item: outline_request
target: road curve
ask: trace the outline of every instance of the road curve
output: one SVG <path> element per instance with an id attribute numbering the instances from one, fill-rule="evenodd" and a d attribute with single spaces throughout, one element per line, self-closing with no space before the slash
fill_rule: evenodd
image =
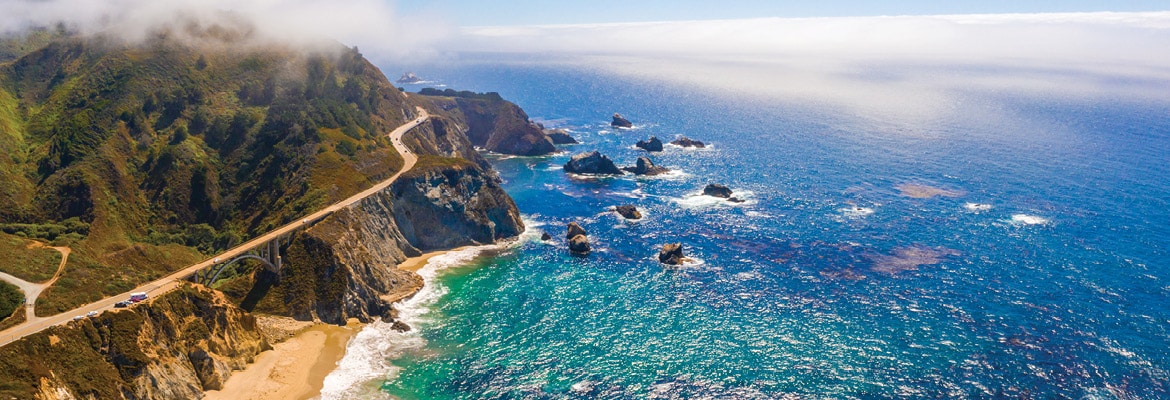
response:
<path id="1" fill-rule="evenodd" d="M 124 293 L 110 297 L 49 317 L 34 319 L 0 332 L 0 347 L 50 327 L 66 323 L 78 316 L 83 316 L 92 311 L 102 311 L 112 309 L 115 303 L 129 298 L 130 294 L 136 292 L 146 292 L 153 298 L 176 288 L 185 280 L 197 272 L 214 264 L 214 260 L 229 260 L 261 245 L 325 217 L 332 213 L 359 201 L 390 186 L 404 173 L 414 167 L 418 157 L 406 148 L 401 139 L 406 132 L 418 126 L 430 117 L 422 107 L 416 107 L 419 113 L 418 117 L 398 127 L 389 134 L 392 144 L 404 158 L 403 167 L 394 175 L 361 192 L 307 216 L 299 218 L 294 221 L 199 263 L 192 265 L 151 282 L 144 284 Z"/>

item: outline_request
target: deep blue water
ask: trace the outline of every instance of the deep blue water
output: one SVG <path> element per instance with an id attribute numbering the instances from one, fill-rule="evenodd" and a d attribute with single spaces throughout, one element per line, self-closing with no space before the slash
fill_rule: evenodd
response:
<path id="1" fill-rule="evenodd" d="M 1088 99 L 1006 93 L 970 94 L 970 104 L 997 103 L 1006 119 L 953 118 L 916 125 L 853 118 L 843 111 L 718 94 L 695 87 L 621 78 L 591 70 L 521 65 L 472 65 L 461 67 L 416 67 L 419 73 L 458 89 L 499 92 L 546 125 L 569 128 L 582 144 L 564 147 L 565 154 L 535 158 L 491 157 L 507 189 L 532 226 L 555 236 L 552 245 L 529 238 L 506 250 L 439 273 L 432 284 L 443 289 L 411 334 L 415 347 L 381 353 L 396 372 L 377 380 L 378 390 L 400 398 L 803 398 L 1170 397 L 1170 146 L 1170 106 L 1115 98 Z M 699 151 L 670 148 L 650 156 L 655 163 L 684 172 L 668 178 L 573 178 L 559 169 L 571 154 L 597 149 L 624 166 L 645 154 L 631 145 L 654 134 L 667 141 L 681 134 L 713 145 Z M 588 231 L 596 251 L 584 258 L 569 256 L 562 241 L 566 223 L 579 220 Z M 657 249 L 666 242 L 679 242 L 701 262 L 673 270 L 656 262 Z M 694 195 L 710 182 L 724 183 L 750 201 L 735 206 Z M 641 222 L 624 222 L 606 208 L 633 203 L 648 216 Z M 913 199 L 898 190 L 908 184 L 940 188 L 952 195 Z M 617 132 L 606 125 L 612 112 L 622 112 L 638 127 Z"/>

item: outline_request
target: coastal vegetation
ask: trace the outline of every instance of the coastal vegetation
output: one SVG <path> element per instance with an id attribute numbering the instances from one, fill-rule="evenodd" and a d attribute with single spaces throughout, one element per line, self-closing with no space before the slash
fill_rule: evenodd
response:
<path id="1" fill-rule="evenodd" d="M 24 294 L 14 285 L 0 281 L 0 320 L 6 319 L 19 309 L 23 304 Z"/>
<path id="2" fill-rule="evenodd" d="M 153 279 L 346 197 L 394 174 L 404 163 L 384 135 L 414 110 L 356 48 L 298 49 L 279 46 L 233 46 L 232 37 L 220 38 L 209 30 L 185 32 L 198 40 L 181 40 L 164 31 L 143 43 L 127 43 L 115 38 L 41 35 L 5 42 L 7 62 L 0 63 L 0 181 L 6 182 L 0 193 L 0 243 L 15 238 L 36 239 L 72 247 L 74 251 L 61 279 L 38 300 L 41 314 L 56 313 Z M 33 280 L 47 280 L 56 264 L 23 259 L 8 268 Z"/>
<path id="3" fill-rule="evenodd" d="M 4 254 L 4 259 L 0 266 L 0 272 L 4 272 L 26 281 L 33 282 L 43 282 L 49 280 L 56 271 L 61 259 L 61 254 L 50 248 L 45 247 L 39 243 L 27 240 L 19 236 L 0 233 L 0 254 Z"/>

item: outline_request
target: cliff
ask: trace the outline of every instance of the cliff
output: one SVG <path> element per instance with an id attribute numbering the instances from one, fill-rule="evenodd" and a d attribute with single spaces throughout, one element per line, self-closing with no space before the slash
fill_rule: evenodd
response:
<path id="1" fill-rule="evenodd" d="M 437 137 L 431 129 L 422 129 L 412 135 L 414 143 L 425 143 L 418 163 L 387 189 L 333 214 L 292 237 L 285 249 L 285 266 L 279 278 L 261 269 L 250 277 L 244 277 L 246 292 L 237 284 L 237 290 L 224 289 L 241 298 L 244 307 L 262 312 L 339 324 L 353 317 L 366 323 L 376 317 L 393 319 L 391 303 L 414 294 L 422 285 L 422 279 L 412 272 L 396 269 L 397 264 L 424 251 L 490 243 L 520 235 L 524 227 L 515 204 L 503 190 L 493 172 L 467 159 L 432 154 L 458 154 L 469 149 L 465 139 Z M 472 151 L 472 160 L 483 160 Z M 441 117 L 434 124 L 446 126 Z"/>
<path id="2" fill-rule="evenodd" d="M 261 352 L 271 348 L 266 338 L 260 331 L 253 316 L 226 301 L 221 295 L 204 288 L 186 286 L 152 301 L 130 309 L 108 312 L 60 327 L 51 328 L 0 349 L 0 398 L 31 399 L 119 398 L 156 399 L 201 398 L 204 390 L 221 388 L 233 369 L 242 368 Z"/>
<path id="3" fill-rule="evenodd" d="M 441 92 L 433 89 L 425 89 L 420 92 L 443 110 L 447 112 L 447 116 L 455 122 L 466 127 L 467 136 L 474 145 L 496 153 L 529 156 L 536 156 L 550 154 L 556 151 L 553 142 L 536 123 L 532 122 L 524 111 L 517 105 L 501 98 L 497 93 L 481 94 L 463 91 L 459 92 L 449 89 Z"/>
<path id="4" fill-rule="evenodd" d="M 497 97 L 462 111 L 455 100 L 404 95 L 355 50 L 342 47 L 321 53 L 279 48 L 236 48 L 229 42 L 206 48 L 160 39 L 136 46 L 93 38 L 65 38 L 0 66 L 0 178 L 7 183 L 0 191 L 0 228 L 44 240 L 68 241 L 75 250 L 60 281 L 44 293 L 36 308 L 45 313 L 63 310 L 122 291 L 346 197 L 402 169 L 403 159 L 384 135 L 413 116 L 417 105 L 435 111 L 431 119 L 402 138 L 420 161 L 390 187 L 281 240 L 284 269 L 277 275 L 247 262 L 235 263 L 210 290 L 187 288 L 145 305 L 53 328 L 0 349 L 0 398 L 199 398 L 203 390 L 217 388 L 230 373 L 269 346 L 250 313 L 255 312 L 342 324 L 348 319 L 393 318 L 391 304 L 418 291 L 423 281 L 416 274 L 396 269 L 398 263 L 425 250 L 489 243 L 516 236 L 524 229 L 518 211 L 485 159 L 478 153 L 471 137 L 484 138 L 487 149 L 526 151 L 499 138 L 513 136 L 539 150 L 548 140 L 518 107 Z"/>

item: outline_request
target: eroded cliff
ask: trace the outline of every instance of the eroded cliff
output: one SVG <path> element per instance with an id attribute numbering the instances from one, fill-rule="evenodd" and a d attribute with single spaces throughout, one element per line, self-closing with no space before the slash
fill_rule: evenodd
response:
<path id="1" fill-rule="evenodd" d="M 203 390 L 220 389 L 233 369 L 241 369 L 261 352 L 272 347 L 257 326 L 255 317 L 227 301 L 221 294 L 205 288 L 188 285 L 147 303 L 129 309 L 113 311 L 34 334 L 0 349 L 0 398 L 29 399 L 119 399 L 193 399 L 202 397 Z"/>

